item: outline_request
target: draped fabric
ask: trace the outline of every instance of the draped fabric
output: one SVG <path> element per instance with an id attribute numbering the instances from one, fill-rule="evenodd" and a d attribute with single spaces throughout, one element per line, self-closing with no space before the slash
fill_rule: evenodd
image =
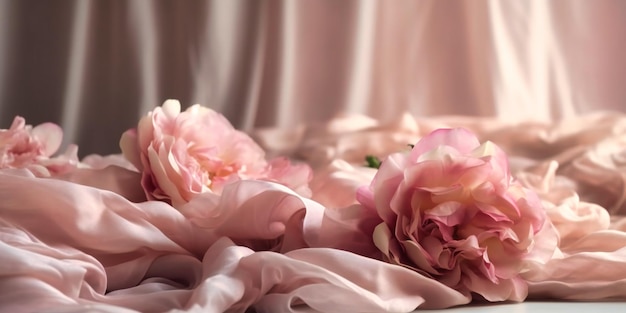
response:
<path id="1" fill-rule="evenodd" d="M 626 174 L 626 114 L 595 114 L 554 124 L 540 123 L 517 124 L 473 117 L 412 119 L 409 115 L 385 125 L 364 117 L 344 118 L 306 128 L 295 137 L 292 131 L 270 129 L 256 134 L 268 151 L 289 149 L 294 156 L 304 156 L 314 170 L 310 199 L 274 182 L 263 180 L 238 180 L 226 185 L 220 195 L 207 191 L 176 209 L 163 201 L 146 201 L 139 171 L 118 155 L 85 157 L 83 165 L 57 177 L 38 177 L 30 169 L 0 168 L 0 276 L 0 312 L 290 312 L 404 312 L 460 306 L 472 302 L 472 296 L 412 268 L 381 261 L 380 249 L 373 236 L 381 217 L 356 202 L 357 189 L 375 179 L 381 171 L 361 166 L 364 154 L 387 155 L 441 127 L 461 126 L 474 132 L 483 140 L 491 140 L 507 152 L 510 169 L 520 183 L 535 191 L 549 219 L 542 229 L 551 236 L 536 235 L 532 251 L 549 251 L 548 260 L 531 256 L 525 260 L 520 276 L 525 281 L 510 300 L 549 300 L 600 301 L 626 299 Z M 483 312 L 527 311 L 535 306 L 508 306 L 496 301 L 492 307 L 473 307 Z M 587 306 L 572 302 L 557 309 L 554 303 L 536 306 L 538 311 L 584 311 Z M 481 290 L 492 295 L 511 287 L 499 280 Z M 624 303 L 611 307 L 601 303 L 592 310 L 623 311 Z M 505 271 L 516 263 L 493 263 L 497 271 Z"/>
<path id="2" fill-rule="evenodd" d="M 220 111 L 236 126 L 245 130 L 266 126 L 291 127 L 307 122 L 325 121 L 344 112 L 366 114 L 387 122 L 407 111 L 422 117 L 441 115 L 493 116 L 509 120 L 533 120 L 548 121 L 600 109 L 625 110 L 626 61 L 622 56 L 626 46 L 626 3 L 620 0 L 494 1 L 268 1 L 192 1 L 0 0 L 0 124 L 7 128 L 14 115 L 22 115 L 33 125 L 47 120 L 60 124 L 66 132 L 65 143 L 79 143 L 81 154 L 118 152 L 119 133 L 135 124 L 139 117 L 169 98 L 179 98 L 186 107 L 196 102 Z"/>
<path id="3" fill-rule="evenodd" d="M 22 140 L 4 154 L 26 155 L 25 160 L 0 156 L 0 303 L 0 311 L 189 312 L 310 312 L 397 312 L 454 307 L 472 302 L 474 296 L 408 268 L 381 261 L 386 253 L 372 235 L 381 224 L 379 213 L 355 198 L 360 187 L 369 185 L 378 172 L 362 166 L 365 154 L 383 158 L 441 127 L 463 127 L 503 148 L 516 182 L 535 191 L 549 221 L 543 231 L 555 235 L 536 242 L 536 249 L 551 252 L 548 260 L 530 255 L 509 295 L 500 295 L 502 283 L 485 300 L 601 300 L 626 298 L 626 153 L 626 59 L 626 2 L 621 0 L 483 1 L 260 0 L 186 1 L 0 0 L 0 127 L 4 146 Z M 310 198 L 269 177 L 227 181 L 222 193 L 204 192 L 177 208 L 164 201 L 146 201 L 146 187 L 156 183 L 142 162 L 171 160 L 164 149 L 134 156 L 142 161 L 133 165 L 118 155 L 120 135 L 156 106 L 173 97 L 187 106 L 198 102 L 223 113 L 235 126 L 250 133 L 270 156 L 284 155 L 311 165 Z M 172 190 L 180 190 L 179 167 L 154 170 Z M 55 125 L 27 128 L 19 115 L 32 125 L 51 121 L 62 126 L 67 153 L 49 158 L 61 140 Z M 216 128 L 192 133 L 204 139 L 223 135 Z M 77 161 L 71 144 L 78 144 L 81 156 L 98 153 Z M 130 130 L 127 138 L 145 138 Z"/>

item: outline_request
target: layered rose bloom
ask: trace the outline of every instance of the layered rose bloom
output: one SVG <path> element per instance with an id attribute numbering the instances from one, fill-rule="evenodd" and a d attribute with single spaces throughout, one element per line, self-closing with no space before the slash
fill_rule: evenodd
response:
<path id="1" fill-rule="evenodd" d="M 57 152 L 61 144 L 63 135 L 63 131 L 58 125 L 51 123 L 45 123 L 35 126 L 27 125 L 24 117 L 16 116 L 12 124 L 9 129 L 0 129 L 0 168 L 24 168 L 28 169 L 36 175 L 45 177 L 65 172 L 77 167 L 78 162 L 76 146 L 70 146 L 66 153 L 57 157 L 50 157 Z"/>
<path id="2" fill-rule="evenodd" d="M 264 151 L 246 134 L 233 128 L 226 118 L 211 109 L 196 104 L 181 113 L 181 104 L 176 100 L 168 100 L 161 107 L 157 107 L 140 121 L 137 128 L 126 131 L 121 138 L 120 145 L 124 156 L 142 172 L 142 185 L 148 198 L 170 202 L 174 207 L 178 207 L 190 201 L 199 194 L 207 192 L 220 193 L 225 184 L 240 179 L 265 179 L 282 183 L 305 194 L 308 192 L 308 182 L 311 178 L 311 169 L 307 166 L 294 166 L 287 160 L 266 161 Z"/>
<path id="3" fill-rule="evenodd" d="M 548 260 L 551 255 L 550 249 L 534 249 L 540 231 L 549 226 L 545 212 L 538 197 L 531 191 L 524 188 L 510 176 L 506 154 L 492 142 L 481 144 L 472 133 L 464 129 L 439 129 L 421 139 L 410 152 L 392 154 L 385 159 L 370 186 L 360 188 L 356 196 L 361 204 L 377 212 L 382 221 L 375 229 L 372 239 L 388 261 L 415 270 L 467 295 L 477 294 L 490 301 L 523 300 L 527 294 L 527 285 L 520 275 L 525 269 L 525 260 Z"/>

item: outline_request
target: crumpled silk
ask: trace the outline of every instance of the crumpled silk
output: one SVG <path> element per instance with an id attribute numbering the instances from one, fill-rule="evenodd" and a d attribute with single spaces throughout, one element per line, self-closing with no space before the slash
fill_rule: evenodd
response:
<path id="1" fill-rule="evenodd" d="M 255 137 L 269 151 L 277 150 L 290 153 L 310 163 L 315 170 L 336 159 L 342 159 L 354 164 L 364 164 L 364 154 L 382 156 L 404 149 L 408 143 L 414 143 L 420 138 L 438 128 L 463 127 L 475 133 L 481 141 L 491 141 L 498 145 L 508 154 L 513 175 L 546 161 L 558 161 L 558 177 L 571 180 L 575 191 L 581 198 L 600 205 L 613 214 L 626 213 L 626 176 L 622 174 L 626 166 L 626 114 L 614 112 L 597 112 L 590 114 L 574 117 L 553 123 L 531 122 L 509 122 L 493 118 L 480 118 L 457 116 L 430 118 L 415 118 L 406 114 L 394 121 L 384 124 L 360 116 L 339 118 L 326 124 L 314 124 L 295 133 L 285 130 L 258 130 Z M 280 144 L 271 138 L 281 138 Z"/>
<path id="2" fill-rule="evenodd" d="M 193 216 L 195 207 L 180 212 L 163 202 L 154 201 L 134 203 L 113 192 L 76 183 L 35 177 L 25 170 L 5 170 L 0 172 L 0 197 L 6 200 L 1 203 L 0 230 L 0 301 L 3 310 L 65 310 L 95 308 L 99 311 L 116 311 L 118 306 L 137 311 L 162 311 L 243 312 L 252 305 L 260 312 L 295 312 L 299 303 L 319 311 L 388 312 L 408 312 L 418 307 L 439 308 L 467 303 L 469 299 L 437 282 L 403 268 L 332 247 L 349 246 L 352 239 L 331 236 L 341 232 L 341 228 L 329 229 L 325 234 L 319 224 L 324 220 L 324 208 L 319 204 L 299 196 L 285 187 L 270 182 L 256 181 L 236 182 L 225 189 L 223 199 L 204 209 L 217 214 L 208 216 Z M 266 247 L 276 240 L 282 241 L 281 253 L 266 251 Z M 291 237 L 278 238 L 293 228 L 302 228 Z M 232 240 L 246 242 L 248 246 L 236 245 Z M 302 212 L 308 218 L 298 219 Z"/>
<path id="3" fill-rule="evenodd" d="M 271 155 L 286 152 L 313 165 L 312 199 L 305 198 L 284 186 L 266 181 L 239 181 L 226 186 L 222 195 L 205 194 L 177 210 L 163 202 L 144 200 L 137 171 L 115 156 L 94 156 L 82 161 L 91 166 L 54 178 L 41 178 L 24 169 L 0 169 L 0 268 L 0 311 L 111 312 L 245 312 L 249 307 L 259 312 L 298 312 L 304 309 L 325 312 L 409 312 L 416 309 L 445 308 L 469 303 L 471 299 L 454 290 L 403 267 L 385 263 L 370 239 L 376 223 L 374 213 L 355 203 L 354 195 L 358 187 L 368 184 L 376 171 L 362 166 L 365 154 L 381 156 L 401 150 L 435 128 L 459 126 L 475 131 L 481 141 L 491 140 L 508 152 L 514 177 L 523 185 L 538 192 L 554 229 L 559 233 L 558 247 L 549 262 L 529 261 L 522 276 L 528 283 L 529 298 L 590 300 L 626 297 L 626 234 L 624 173 L 626 138 L 626 116 L 618 114 L 594 114 L 553 124 L 531 123 L 514 124 L 492 119 L 453 117 L 434 119 L 415 119 L 407 115 L 395 123 L 382 124 L 364 117 L 342 117 L 326 125 L 315 125 L 287 134 L 278 128 L 254 133 Z"/>
<path id="4" fill-rule="evenodd" d="M 283 151 L 288 151 L 316 165 L 316 173 L 336 164 L 338 159 L 347 160 L 354 164 L 364 164 L 363 155 L 383 155 L 403 149 L 407 139 L 416 138 L 413 142 L 437 128 L 463 127 L 475 132 L 481 141 L 489 140 L 503 148 L 509 157 L 512 172 L 517 179 L 540 195 L 552 223 L 559 234 L 559 247 L 548 264 L 536 263 L 523 275 L 529 284 L 529 298 L 592 300 L 611 298 L 626 298 L 626 226 L 626 115 L 614 112 L 598 112 L 552 123 L 530 122 L 508 122 L 498 119 L 454 116 L 434 118 L 413 118 L 407 115 L 394 122 L 382 124 L 361 117 L 336 119 L 342 123 L 319 124 L 300 130 L 299 135 L 281 136 L 279 131 L 273 130 L 272 135 L 285 139 L 276 147 Z M 268 130 L 260 130 L 257 135 L 268 150 L 272 150 L 275 142 L 264 137 Z M 339 177 L 353 171 L 347 170 L 332 174 Z"/>

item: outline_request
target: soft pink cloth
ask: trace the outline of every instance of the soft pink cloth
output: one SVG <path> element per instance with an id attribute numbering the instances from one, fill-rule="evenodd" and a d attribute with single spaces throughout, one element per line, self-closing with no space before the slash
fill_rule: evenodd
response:
<path id="1" fill-rule="evenodd" d="M 0 311 L 14 312 L 51 311 L 78 312 L 192 311 L 213 312 L 244 312 L 250 306 L 261 312 L 296 312 L 304 305 L 321 312 L 409 312 L 417 308 L 443 308 L 469 303 L 472 299 L 440 283 L 401 266 L 385 263 L 370 237 L 379 220 L 353 200 L 358 187 L 369 184 L 375 171 L 361 167 L 363 155 L 373 153 L 380 156 L 401 150 L 437 127 L 463 126 L 476 132 L 480 140 L 492 140 L 508 152 L 513 173 L 521 184 L 538 192 L 554 228 L 560 233 L 559 246 L 550 261 L 529 260 L 529 269 L 520 275 L 528 282 L 529 297 L 586 300 L 613 297 L 626 298 L 626 220 L 619 216 L 624 212 L 624 159 L 622 152 L 626 146 L 626 116 L 613 114 L 582 117 L 552 126 L 545 124 L 510 124 L 487 119 L 457 118 L 415 120 L 407 116 L 397 123 L 379 125 L 375 120 L 343 118 L 340 123 L 316 126 L 288 136 L 276 130 L 256 134 L 273 154 L 270 135 L 285 138 L 278 147 L 314 164 L 313 199 L 304 198 L 285 186 L 266 181 L 240 181 L 226 185 L 221 195 L 208 193 L 193 199 L 178 210 L 164 202 L 144 200 L 138 172 L 116 157 L 92 157 L 72 172 L 56 178 L 39 178 L 26 169 L 0 169 Z"/>
<path id="2" fill-rule="evenodd" d="M 37 178 L 25 170 L 3 170 L 0 174 L 0 197 L 6 200 L 1 203 L 0 232 L 1 237 L 0 300 L 4 311 L 37 311 L 45 309 L 88 309 L 99 303 L 113 306 L 96 306 L 100 311 L 115 311 L 117 306 L 139 311 L 158 311 L 181 310 L 212 312 L 242 312 L 253 304 L 260 312 L 293 312 L 292 305 L 305 304 L 318 311 L 389 312 L 410 311 L 417 307 L 438 308 L 467 303 L 469 299 L 437 282 L 406 269 L 352 253 L 327 247 L 347 245 L 352 238 L 331 236 L 342 232 L 341 228 L 329 228 L 326 233 L 320 231 L 324 220 L 324 207 L 274 183 L 259 181 L 240 181 L 226 187 L 222 199 L 215 202 L 205 201 L 204 210 L 215 212 L 215 216 L 194 216 L 194 207 L 183 208 L 182 213 L 165 203 L 156 201 L 133 203 L 112 192 L 79 184 L 57 180 Z M 265 250 L 277 241 L 282 254 Z M 235 245 L 233 240 L 246 243 L 249 247 Z M 138 184 L 128 185 L 124 187 L 138 189 Z M 306 248 L 309 244 L 321 248 Z"/>
<path id="3" fill-rule="evenodd" d="M 314 121 L 327 121 L 340 112 L 359 113 L 390 121 L 407 111 L 425 117 L 453 114 L 499 117 L 513 122 L 528 119 L 549 121 L 602 109 L 626 111 L 626 58 L 622 57 L 626 48 L 626 13 L 623 0 L 479 1 L 434 0 L 400 1 L 317 0 L 313 1 L 270 0 L 242 1 L 24 1 L 0 1 L 0 124 L 7 125 L 15 113 L 30 119 L 55 119 L 67 133 L 64 143 L 77 143 L 83 153 L 116 153 L 119 134 L 135 123 L 140 117 L 166 98 L 178 98 L 188 105 L 200 103 L 221 112 L 239 129 L 251 130 L 256 127 L 291 127 Z"/>
<path id="4" fill-rule="evenodd" d="M 557 123 L 524 122 L 512 123 L 492 118 L 450 117 L 416 119 L 408 116 L 394 123 L 381 124 L 361 117 L 339 119 L 346 127 L 337 127 L 337 123 L 313 125 L 303 129 L 297 134 L 285 136 L 278 130 L 261 130 L 256 134 L 268 150 L 290 151 L 315 165 L 316 173 L 323 173 L 343 159 L 355 164 L 365 164 L 363 156 L 367 154 L 382 155 L 405 149 L 406 138 L 419 138 L 438 128 L 451 127 L 464 127 L 476 133 L 481 141 L 490 140 L 502 147 L 508 155 L 512 173 L 524 185 L 539 193 L 551 221 L 559 234 L 559 246 L 552 259 L 546 264 L 538 262 L 523 275 L 529 283 L 529 298 L 592 300 L 611 298 L 626 298 L 626 232 L 626 176 L 624 172 L 626 168 L 626 115 L 612 112 L 598 112 L 561 121 Z M 354 169 L 332 171 L 333 177 L 353 176 Z M 279 144 L 266 135 L 284 139 Z M 332 179 L 346 186 L 351 186 L 340 179 Z"/>

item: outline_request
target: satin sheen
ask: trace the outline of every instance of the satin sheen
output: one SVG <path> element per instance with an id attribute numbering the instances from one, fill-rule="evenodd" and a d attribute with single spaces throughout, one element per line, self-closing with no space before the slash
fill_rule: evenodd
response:
<path id="1" fill-rule="evenodd" d="M 388 1 L 70 1 L 0 0 L 0 128 L 6 128 L 16 114 L 24 116 L 30 124 L 53 121 L 65 130 L 64 144 L 76 143 L 87 157 L 96 169 L 81 169 L 57 180 L 37 178 L 25 170 L 0 170 L 0 311 L 125 312 L 244 312 L 250 306 L 261 312 L 299 312 L 305 305 L 315 312 L 408 312 L 418 309 L 446 308 L 468 303 L 472 300 L 441 284 L 403 268 L 374 260 L 381 256 L 366 234 L 376 225 L 358 218 L 363 213 L 352 196 L 360 185 L 368 184 L 375 172 L 362 166 L 365 153 L 383 156 L 404 148 L 435 128 L 463 126 L 502 147 L 509 155 L 513 174 L 526 186 L 537 191 L 560 238 L 557 251 L 548 263 L 530 263 L 523 277 L 529 284 L 529 299 L 594 300 L 626 297 L 626 176 L 626 106 L 626 61 L 622 56 L 626 43 L 626 4 L 620 0 L 572 1 Z M 197 102 L 222 112 L 237 127 L 251 132 L 271 155 L 290 155 L 314 166 L 313 199 L 306 199 L 275 183 L 253 181 L 230 185 L 223 199 L 201 198 L 179 211 L 164 203 L 144 201 L 138 175 L 118 154 L 118 137 L 148 111 L 168 98 L 178 98 L 186 106 Z"/>
<path id="2" fill-rule="evenodd" d="M 422 117 L 446 115 L 490 116 L 513 121 L 529 120 L 548 121 L 596 110 L 625 110 L 626 61 L 622 56 L 626 46 L 626 4 L 622 0 L 490 1 L 352 1 L 196 1 L 69 1 L 4 0 L 0 2 L 0 125 L 8 126 L 15 115 L 21 115 L 34 124 L 49 121 L 59 123 L 66 132 L 64 144 L 75 143 L 81 147 L 80 155 L 117 153 L 118 134 L 133 126 L 139 118 L 168 98 L 180 99 L 185 106 L 200 103 L 223 113 L 237 127 L 246 131 L 258 127 L 292 127 L 311 122 L 327 121 L 341 113 L 362 113 L 387 122 L 406 112 Z"/>
<path id="3" fill-rule="evenodd" d="M 476 132 L 481 140 L 492 140 L 508 152 L 514 177 L 537 192 L 559 237 L 558 247 L 548 263 L 530 259 L 521 277 L 528 282 L 529 299 L 591 300 L 625 297 L 626 227 L 623 180 L 626 115 L 598 114 L 566 120 L 557 124 L 538 123 L 517 124 L 485 118 L 445 118 L 415 119 L 407 115 L 386 125 L 364 117 L 345 117 L 339 120 L 303 128 L 299 134 L 284 135 L 280 129 L 269 129 L 255 134 L 267 150 L 274 151 L 272 143 L 280 142 L 279 149 L 309 161 L 314 166 L 313 199 L 303 198 L 284 186 L 264 181 L 240 181 L 226 186 L 220 198 L 208 193 L 177 210 L 163 202 L 143 200 L 138 176 L 119 155 L 88 157 L 93 169 L 79 169 L 59 179 L 37 178 L 25 170 L 0 169 L 0 278 L 0 306 L 3 311 L 61 311 L 134 312 L 138 311 L 243 312 L 250 306 L 261 312 L 299 312 L 305 304 L 311 312 L 410 312 L 416 309 L 445 308 L 469 303 L 472 299 L 404 267 L 377 261 L 381 257 L 370 236 L 378 220 L 370 221 L 353 196 L 359 186 L 368 184 L 375 172 L 362 166 L 362 157 L 367 154 L 385 155 L 406 147 L 406 140 L 419 138 L 435 128 L 463 126 Z"/>

